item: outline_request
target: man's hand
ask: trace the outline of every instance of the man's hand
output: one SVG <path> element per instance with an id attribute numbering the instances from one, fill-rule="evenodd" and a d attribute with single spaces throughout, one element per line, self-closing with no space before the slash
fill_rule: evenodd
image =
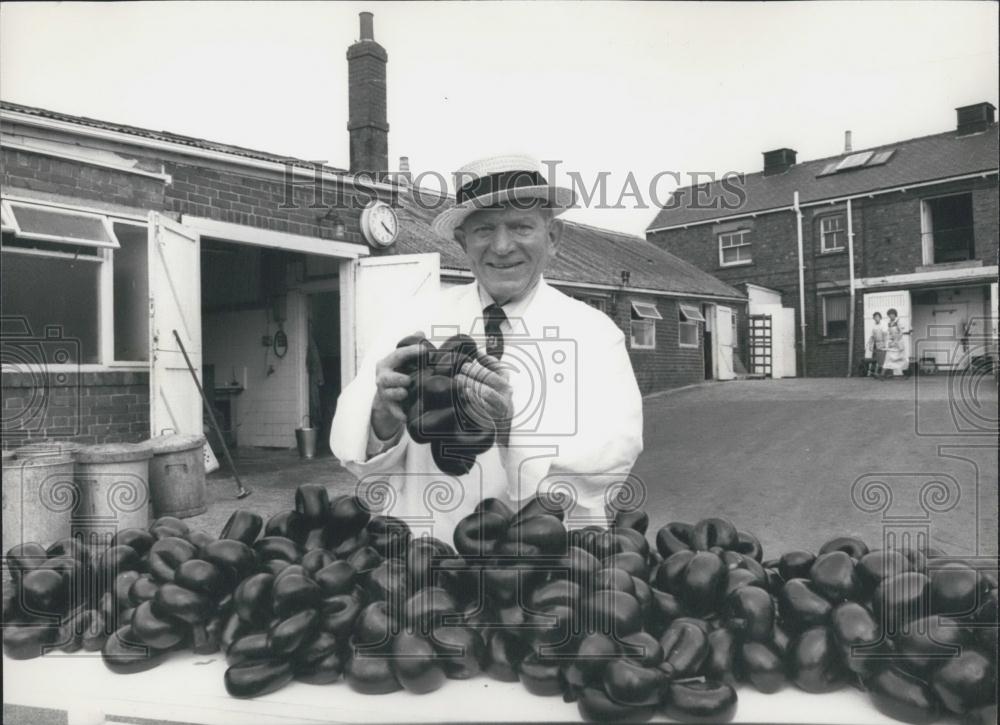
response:
<path id="1" fill-rule="evenodd" d="M 376 435 L 382 440 L 387 440 L 394 436 L 406 421 L 406 415 L 400 403 L 407 398 L 410 376 L 397 371 L 418 356 L 421 349 L 419 343 L 396 349 L 376 364 L 375 372 L 377 391 L 372 407 L 371 424 Z"/>
<path id="2" fill-rule="evenodd" d="M 510 423 L 513 413 L 512 388 L 509 381 L 508 367 L 497 358 L 481 353 L 477 358 L 466 363 L 455 377 L 455 382 L 465 409 L 474 420 L 486 426 L 495 424 L 498 435 L 498 442 L 505 446 Z"/>

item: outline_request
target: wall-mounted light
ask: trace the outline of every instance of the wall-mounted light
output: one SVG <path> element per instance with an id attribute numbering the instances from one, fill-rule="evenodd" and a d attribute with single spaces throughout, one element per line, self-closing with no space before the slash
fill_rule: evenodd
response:
<path id="1" fill-rule="evenodd" d="M 343 239 L 346 233 L 346 225 L 335 209 L 331 208 L 325 214 L 317 218 L 317 221 L 320 226 L 329 226 L 333 236 L 336 239 Z"/>

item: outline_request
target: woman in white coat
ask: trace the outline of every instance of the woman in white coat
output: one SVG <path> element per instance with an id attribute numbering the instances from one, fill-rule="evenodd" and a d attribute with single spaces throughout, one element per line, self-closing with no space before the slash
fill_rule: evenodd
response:
<path id="1" fill-rule="evenodd" d="M 890 375 L 900 378 L 908 367 L 909 357 L 907 338 L 909 332 L 899 320 L 897 310 L 892 308 L 887 311 L 888 320 L 886 328 L 886 346 L 885 359 L 883 367 L 883 376 Z"/>

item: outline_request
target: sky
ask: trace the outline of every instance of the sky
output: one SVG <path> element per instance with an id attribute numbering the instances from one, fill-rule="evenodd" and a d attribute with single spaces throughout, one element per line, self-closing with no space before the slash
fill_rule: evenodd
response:
<path id="1" fill-rule="evenodd" d="M 857 149 L 953 129 L 956 106 L 998 99 L 998 4 L 991 2 L 680 3 L 674 2 L 557 2 L 368 3 L 338 2 L 0 3 L 0 97 L 8 101 L 348 166 L 346 48 L 359 38 L 359 11 L 373 11 L 376 40 L 388 50 L 389 167 L 403 154 L 431 186 L 471 160 L 502 153 L 526 153 L 557 164 L 554 181 L 570 184 L 571 171 L 589 188 L 604 174 L 605 202 L 567 214 L 576 221 L 641 234 L 678 180 L 686 184 L 693 173 L 759 172 L 764 150 L 791 146 L 805 160 L 841 154 L 848 128 Z"/>

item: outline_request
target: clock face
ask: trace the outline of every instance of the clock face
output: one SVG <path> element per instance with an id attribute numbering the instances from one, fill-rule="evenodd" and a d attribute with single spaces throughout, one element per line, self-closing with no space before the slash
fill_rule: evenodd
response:
<path id="1" fill-rule="evenodd" d="M 388 247 L 393 243 L 398 233 L 398 219 L 392 207 L 383 202 L 376 202 L 366 209 L 366 217 L 364 228 L 366 236 L 371 243 L 380 247 Z"/>

